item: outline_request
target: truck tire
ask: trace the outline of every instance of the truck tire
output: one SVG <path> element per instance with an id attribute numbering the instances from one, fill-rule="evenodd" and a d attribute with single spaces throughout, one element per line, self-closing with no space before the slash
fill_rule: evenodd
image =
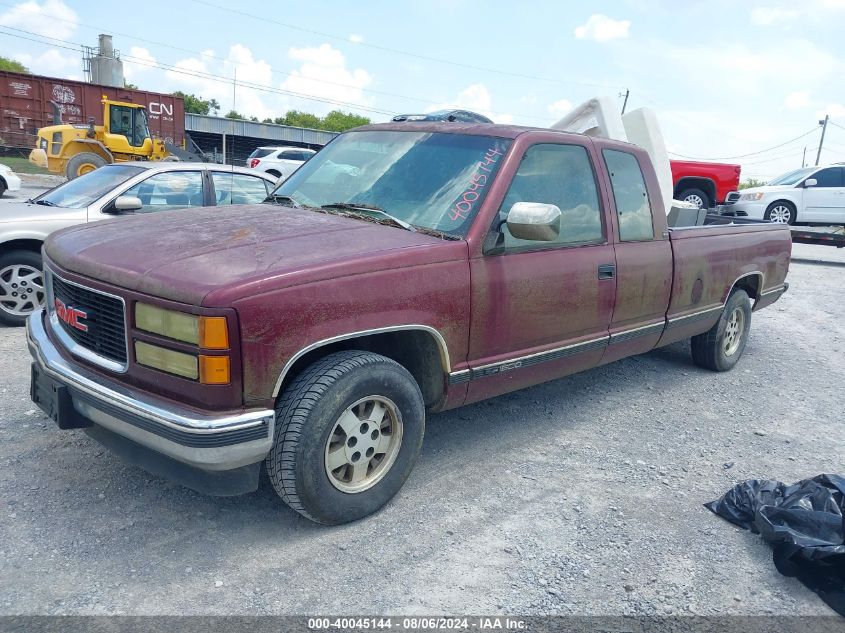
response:
<path id="1" fill-rule="evenodd" d="M 0 255 L 0 323 L 10 326 L 20 327 L 24 325 L 28 315 L 41 307 L 44 303 L 45 293 L 43 279 L 43 268 L 41 255 L 35 251 L 23 250 L 15 250 Z"/>
<path id="2" fill-rule="evenodd" d="M 696 365 L 713 371 L 722 372 L 732 369 L 736 364 L 744 351 L 749 335 L 752 314 L 750 300 L 745 290 L 735 290 L 730 296 L 719 320 L 708 332 L 692 337 L 691 342 L 691 351 L 693 360 Z"/>
<path id="3" fill-rule="evenodd" d="M 697 205 L 700 208 L 710 208 L 713 204 L 708 195 L 702 190 L 695 188 L 688 188 L 679 193 L 676 199 L 683 201 L 690 202 Z"/>
<path id="4" fill-rule="evenodd" d="M 106 164 L 106 160 L 97 154 L 90 152 L 82 152 L 71 157 L 68 161 L 66 168 L 66 176 L 69 181 L 90 172 Z"/>
<path id="5" fill-rule="evenodd" d="M 4 179 L 0 177 L 0 197 L 3 197 L 7 189 L 7 185 Z"/>
<path id="6" fill-rule="evenodd" d="M 773 223 L 784 223 L 790 225 L 794 225 L 797 218 L 797 211 L 795 205 L 788 201 L 781 200 L 776 201 L 769 205 L 764 215 L 764 219 Z"/>
<path id="7" fill-rule="evenodd" d="M 277 401 L 274 445 L 266 460 L 267 470 L 273 487 L 286 504 L 301 515 L 318 523 L 336 525 L 366 517 L 384 506 L 401 488 L 416 462 L 422 445 L 425 422 L 424 402 L 418 384 L 406 369 L 391 359 L 367 351 L 341 351 L 314 362 L 290 383 Z"/>

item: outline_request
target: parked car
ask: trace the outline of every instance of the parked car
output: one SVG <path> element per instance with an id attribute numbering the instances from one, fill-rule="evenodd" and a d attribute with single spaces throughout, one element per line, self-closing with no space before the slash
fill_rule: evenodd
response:
<path id="1" fill-rule="evenodd" d="M 397 122 L 441 121 L 471 123 L 494 123 L 491 119 L 481 114 L 465 110 L 453 109 L 444 109 L 422 114 L 403 114 L 394 116 L 392 121 Z"/>
<path id="2" fill-rule="evenodd" d="M 17 174 L 12 169 L 6 165 L 0 163 L 0 198 L 4 195 L 6 191 L 19 191 L 21 187 L 21 180 Z"/>
<path id="3" fill-rule="evenodd" d="M 673 182 L 673 195 L 674 199 L 692 203 L 701 208 L 711 208 L 717 205 L 730 204 L 733 198 L 730 194 L 739 188 L 741 165 L 709 162 L 670 160 Z"/>
<path id="4" fill-rule="evenodd" d="M 766 185 L 743 190 L 738 201 L 729 208 L 731 214 L 778 223 L 793 224 L 797 222 L 829 225 L 836 224 L 845 224 L 845 165 L 835 165 L 808 167 L 791 171 L 772 180 Z"/>
<path id="5" fill-rule="evenodd" d="M 27 316 L 44 303 L 45 291 L 42 274 L 41 247 L 47 236 L 58 229 L 123 215 L 147 214 L 153 212 L 190 207 L 237 204 L 254 204 L 263 201 L 274 184 L 272 177 L 237 167 L 197 163 L 159 162 L 125 162 L 105 166 L 58 186 L 26 202 L 3 204 L 0 208 L 0 323 L 22 327 Z"/>
<path id="6" fill-rule="evenodd" d="M 251 153 L 246 162 L 247 167 L 270 175 L 277 179 L 284 179 L 288 177 L 297 169 L 314 155 L 316 151 L 307 148 L 291 147 L 258 147 Z"/>
<path id="7" fill-rule="evenodd" d="M 558 131 L 506 125 L 398 122 L 362 127 L 342 134 L 275 189 L 267 203 L 228 210 L 198 209 L 56 232 L 45 243 L 48 308 L 28 318 L 27 336 L 34 361 L 31 392 L 35 403 L 64 429 L 79 428 L 135 464 L 206 493 L 232 495 L 256 489 L 262 462 L 278 495 L 300 514 L 320 523 L 335 524 L 359 519 L 379 509 L 403 486 L 421 450 L 426 413 L 451 409 L 691 338 L 692 361 L 712 371 L 728 371 L 739 361 L 748 339 L 753 311 L 774 303 L 785 291 L 792 240 L 786 226 L 758 224 L 668 228 L 657 178 L 647 152 L 631 144 Z"/>

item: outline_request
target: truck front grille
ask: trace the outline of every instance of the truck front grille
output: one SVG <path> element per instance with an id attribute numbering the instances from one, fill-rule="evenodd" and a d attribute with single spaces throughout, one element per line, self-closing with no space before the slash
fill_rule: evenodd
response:
<path id="1" fill-rule="evenodd" d="M 92 289 L 68 282 L 51 273 L 48 278 L 51 289 L 51 298 L 50 313 L 58 318 L 52 319 L 72 341 L 99 356 L 122 365 L 127 364 L 127 350 L 124 303 L 121 299 Z"/>

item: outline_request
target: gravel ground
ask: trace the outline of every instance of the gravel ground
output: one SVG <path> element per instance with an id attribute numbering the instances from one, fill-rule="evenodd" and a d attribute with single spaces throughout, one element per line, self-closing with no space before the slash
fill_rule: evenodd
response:
<path id="1" fill-rule="evenodd" d="M 841 389 L 845 381 L 845 253 L 831 248 L 797 245 L 789 279 L 791 289 L 777 304 L 754 315 L 751 338 L 737 369 L 720 375 L 693 367 L 684 343 L 530 389 L 430 418 L 420 463 L 400 494 L 381 513 L 352 525 L 327 529 L 301 518 L 278 501 L 266 480 L 255 494 L 225 499 L 203 496 L 124 465 L 81 432 L 60 432 L 28 400 L 29 358 L 21 329 L 0 328 L 0 614 L 221 614 L 480 613 L 612 615 L 639 614 L 833 614 L 818 598 L 797 581 L 776 573 L 769 548 L 759 537 L 729 525 L 701 506 L 746 478 L 775 478 L 789 482 L 827 472 L 841 472 L 845 440 Z"/>

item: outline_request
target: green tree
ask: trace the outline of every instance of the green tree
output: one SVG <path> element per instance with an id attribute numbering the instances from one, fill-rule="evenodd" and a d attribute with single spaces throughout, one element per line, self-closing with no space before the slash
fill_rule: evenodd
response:
<path id="1" fill-rule="evenodd" d="M 320 129 L 321 121 L 320 117 L 313 114 L 294 110 L 292 110 L 287 112 L 281 124 L 292 126 L 316 129 Z"/>
<path id="2" fill-rule="evenodd" d="M 30 73 L 29 69 L 19 62 L 15 60 L 1 56 L 0 57 L 0 71 L 6 71 L 11 72 L 24 73 L 28 74 Z"/>
<path id="3" fill-rule="evenodd" d="M 749 178 L 739 184 L 739 189 L 741 190 L 749 188 L 757 187 L 762 186 L 766 184 L 764 181 L 753 178 Z"/>
<path id="4" fill-rule="evenodd" d="M 206 100 L 193 94 L 190 94 L 179 91 L 175 91 L 172 95 L 177 97 L 181 97 L 184 101 L 185 112 L 189 113 L 205 115 L 216 115 L 220 109 L 220 103 L 215 99 Z"/>
<path id="5" fill-rule="evenodd" d="M 345 113 L 339 110 L 333 110 L 326 115 L 323 119 L 321 128 L 329 131 L 340 132 L 356 127 L 370 124 L 371 120 L 369 118 L 351 113 Z"/>
<path id="6" fill-rule="evenodd" d="M 225 118 L 240 120 L 245 120 L 248 118 L 234 110 L 232 110 L 225 114 Z"/>
<path id="7" fill-rule="evenodd" d="M 124 88 L 127 89 L 138 90 L 138 86 L 132 83 L 125 80 L 124 81 Z"/>

